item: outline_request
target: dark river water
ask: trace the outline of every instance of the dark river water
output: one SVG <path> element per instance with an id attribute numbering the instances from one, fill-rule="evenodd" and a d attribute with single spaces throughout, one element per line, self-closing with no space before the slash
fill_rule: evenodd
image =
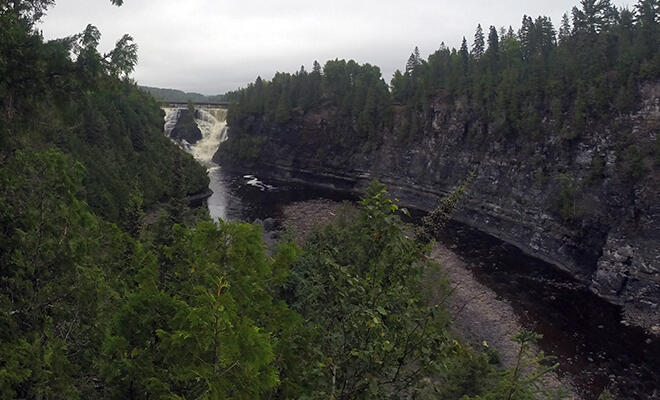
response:
<path id="1" fill-rule="evenodd" d="M 496 292 L 498 296 L 509 301 L 525 326 L 544 335 L 539 345 L 544 352 L 556 356 L 560 364 L 559 374 L 569 376 L 585 399 L 595 399 L 606 386 L 614 392 L 617 399 L 660 399 L 660 341 L 647 336 L 639 329 L 622 325 L 618 308 L 597 298 L 569 276 L 546 263 L 523 254 L 520 250 L 493 237 L 457 223 L 451 223 L 439 239 L 470 265 L 475 278 Z M 335 200 L 355 200 L 344 193 L 309 188 L 302 185 L 277 182 L 263 182 L 253 175 L 236 175 L 223 171 L 221 167 L 214 167 L 208 170 L 214 195 L 207 201 L 212 218 L 251 222 L 257 219 L 280 218 L 282 206 L 291 202 L 319 198 Z"/>

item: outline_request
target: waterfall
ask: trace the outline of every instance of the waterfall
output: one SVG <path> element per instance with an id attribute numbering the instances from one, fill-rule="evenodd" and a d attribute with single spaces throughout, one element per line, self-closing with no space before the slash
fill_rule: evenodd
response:
<path id="1" fill-rule="evenodd" d="M 178 120 L 181 108 L 177 108 L 163 107 L 165 114 L 164 134 L 169 137 L 176 124 Z"/>
<path id="2" fill-rule="evenodd" d="M 215 166 L 212 159 L 220 144 L 227 139 L 227 131 L 226 122 L 227 110 L 219 108 L 198 108 L 195 112 L 195 121 L 202 134 L 202 139 L 196 143 L 191 145 L 184 141 L 176 143 L 189 153 L 199 162 L 203 165 L 208 168 Z M 179 118 L 182 107 L 163 107 L 165 114 L 164 134 L 169 137 Z"/>
<path id="3" fill-rule="evenodd" d="M 195 115 L 195 120 L 202 133 L 203 138 L 199 141 L 190 147 L 190 152 L 199 162 L 208 167 L 213 166 L 212 158 L 219 146 L 227 137 L 226 114 L 228 110 L 222 109 L 197 109 Z"/>

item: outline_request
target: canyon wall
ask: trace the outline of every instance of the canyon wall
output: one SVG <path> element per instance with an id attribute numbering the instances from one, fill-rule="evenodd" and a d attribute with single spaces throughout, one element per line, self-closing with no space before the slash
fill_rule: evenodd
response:
<path id="1" fill-rule="evenodd" d="M 421 137 L 403 138 L 393 130 L 379 131 L 377 140 L 357 141 L 348 133 L 329 128 L 326 120 L 328 112 L 296 112 L 289 123 L 276 125 L 255 116 L 249 123 L 252 128 L 249 133 L 229 130 L 229 145 L 223 144 L 213 159 L 224 167 L 260 173 L 265 177 L 359 192 L 373 179 L 380 179 L 403 205 L 428 211 L 433 209 L 444 195 L 474 171 L 476 176 L 454 217 L 460 221 L 499 238 L 568 272 L 596 294 L 622 307 L 625 322 L 641 326 L 660 335 L 660 187 L 658 134 L 660 130 L 660 83 L 640 87 L 640 103 L 636 112 L 610 118 L 608 123 L 590 125 L 575 138 L 552 130 L 553 121 L 545 121 L 544 137 L 496 136 L 459 102 L 450 103 L 439 97 L 431 104 L 433 121 Z M 252 149 L 238 153 L 239 141 Z"/>

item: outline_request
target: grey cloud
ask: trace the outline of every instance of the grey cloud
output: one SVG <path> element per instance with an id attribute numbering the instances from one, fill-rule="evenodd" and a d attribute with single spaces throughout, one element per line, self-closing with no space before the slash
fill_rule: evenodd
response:
<path id="1" fill-rule="evenodd" d="M 62 37 L 82 31 L 89 22 L 96 25 L 103 34 L 101 50 L 109 50 L 124 33 L 132 34 L 139 46 L 139 62 L 133 77 L 141 84 L 214 94 L 232 90 L 253 81 L 259 75 L 268 79 L 277 71 L 294 72 L 303 64 L 309 69 L 314 59 L 322 63 L 328 59 L 343 58 L 379 65 L 387 82 L 395 70 L 402 67 L 415 45 L 425 56 L 437 49 L 443 40 L 449 47 L 458 47 L 463 36 L 470 40 L 477 24 L 518 27 L 523 15 L 549 15 L 557 26 L 562 13 L 577 4 L 579 0 L 529 1 L 500 0 L 496 2 L 480 0 L 447 1 L 443 0 L 339 0 L 319 2 L 300 0 L 266 1 L 242 0 L 128 0 L 119 8 L 110 5 L 109 0 L 58 0 L 40 25 L 46 38 Z"/>

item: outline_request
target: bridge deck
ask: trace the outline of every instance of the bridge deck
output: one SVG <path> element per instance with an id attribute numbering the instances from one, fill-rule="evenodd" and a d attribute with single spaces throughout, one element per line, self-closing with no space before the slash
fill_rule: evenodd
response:
<path id="1" fill-rule="evenodd" d="M 210 107 L 224 107 L 224 108 L 228 107 L 231 103 L 227 101 L 224 102 L 193 102 L 191 103 L 195 106 Z M 187 106 L 189 102 L 182 102 L 184 101 L 179 102 L 173 101 L 161 101 L 161 104 L 165 106 L 169 105 L 172 106 Z"/>

